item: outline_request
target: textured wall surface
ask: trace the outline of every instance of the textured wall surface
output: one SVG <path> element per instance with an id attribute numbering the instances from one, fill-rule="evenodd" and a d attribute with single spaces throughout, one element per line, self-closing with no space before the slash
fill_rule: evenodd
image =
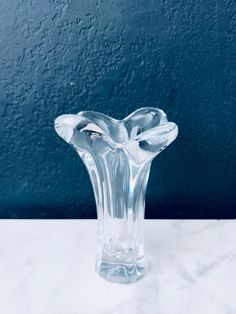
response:
<path id="1" fill-rule="evenodd" d="M 73 218 L 96 217 L 95 206 L 92 190 L 86 170 L 74 151 L 56 135 L 53 126 L 54 118 L 63 113 L 75 113 L 82 110 L 96 110 L 120 119 L 141 106 L 158 106 L 166 111 L 170 120 L 175 121 L 179 126 L 179 138 L 153 162 L 148 188 L 146 206 L 146 217 L 151 218 L 169 217 L 202 218 L 236 217 L 236 192 L 235 136 L 236 116 L 236 0 L 204 0 L 178 1 L 172 0 L 148 1 L 132 0 L 121 1 L 103 0 L 43 0 L 39 1 L 23 0 L 0 0 L 0 129 L 1 143 L 0 166 L 0 217 L 39 218 Z"/>

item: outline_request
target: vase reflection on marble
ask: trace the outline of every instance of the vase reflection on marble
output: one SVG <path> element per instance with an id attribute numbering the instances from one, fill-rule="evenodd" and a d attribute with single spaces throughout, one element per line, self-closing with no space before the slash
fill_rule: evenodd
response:
<path id="1" fill-rule="evenodd" d="M 151 107 L 138 109 L 123 120 L 116 120 L 100 113 L 89 111 L 84 111 L 77 114 L 68 114 L 59 116 L 55 121 L 56 133 L 74 148 L 83 161 L 88 171 L 93 188 L 97 208 L 98 226 L 98 237 L 96 267 L 96 272 L 102 277 L 112 282 L 127 283 L 135 281 L 144 275 L 147 269 L 147 263 L 144 252 L 143 226 L 146 189 L 152 160 L 176 138 L 178 131 L 177 124 L 168 121 L 166 115 L 162 110 Z"/>

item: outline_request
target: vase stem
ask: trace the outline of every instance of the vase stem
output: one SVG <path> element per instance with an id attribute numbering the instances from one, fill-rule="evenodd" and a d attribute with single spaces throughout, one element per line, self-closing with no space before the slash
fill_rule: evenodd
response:
<path id="1" fill-rule="evenodd" d="M 120 166 L 122 166 L 123 173 L 119 180 L 122 180 L 123 188 L 117 187 L 117 178 L 113 181 L 113 175 L 115 175 L 114 169 L 106 164 L 106 172 L 110 180 L 102 183 L 100 180 L 102 195 L 101 207 L 97 205 L 97 209 L 99 224 L 99 233 L 98 250 L 96 268 L 97 273 L 107 280 L 117 282 L 126 283 L 134 281 L 143 276 L 147 268 L 147 264 L 145 259 L 144 252 L 143 226 L 145 202 L 145 196 L 150 166 L 150 163 L 142 165 L 134 165 L 127 157 L 124 153 L 123 158 L 127 160 L 122 160 L 121 164 L 117 163 L 117 172 Z M 92 186 L 97 186 L 94 182 Z M 99 204 L 98 199 L 95 203 Z"/>

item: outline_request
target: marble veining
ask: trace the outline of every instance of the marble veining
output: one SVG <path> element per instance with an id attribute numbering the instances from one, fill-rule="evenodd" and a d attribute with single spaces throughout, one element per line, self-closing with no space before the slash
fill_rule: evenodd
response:
<path id="1" fill-rule="evenodd" d="M 142 314 L 146 313 L 169 314 L 236 314 L 236 221 L 232 220 L 217 221 L 213 220 L 158 220 L 145 221 L 144 229 L 146 250 L 149 263 L 149 271 L 143 279 L 131 285 L 112 284 L 101 279 L 94 271 L 94 262 L 96 251 L 96 220 L 0 220 L 0 312 L 4 314 L 85 314 L 89 313 L 104 314 Z"/>

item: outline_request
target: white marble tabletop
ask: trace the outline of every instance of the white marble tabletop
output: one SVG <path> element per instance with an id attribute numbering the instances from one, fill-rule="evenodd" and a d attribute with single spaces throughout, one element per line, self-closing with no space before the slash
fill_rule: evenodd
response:
<path id="1" fill-rule="evenodd" d="M 113 284 L 102 279 L 95 273 L 94 268 L 96 249 L 96 220 L 0 220 L 0 314 L 85 314 L 89 313 L 102 314 L 139 314 L 143 313 L 174 314 L 236 314 L 236 221 L 197 220 L 193 221 L 183 220 L 154 220 L 150 221 L 146 220 L 144 225 L 146 253 L 149 261 L 149 271 L 146 276 L 136 283 L 127 285 Z"/>

